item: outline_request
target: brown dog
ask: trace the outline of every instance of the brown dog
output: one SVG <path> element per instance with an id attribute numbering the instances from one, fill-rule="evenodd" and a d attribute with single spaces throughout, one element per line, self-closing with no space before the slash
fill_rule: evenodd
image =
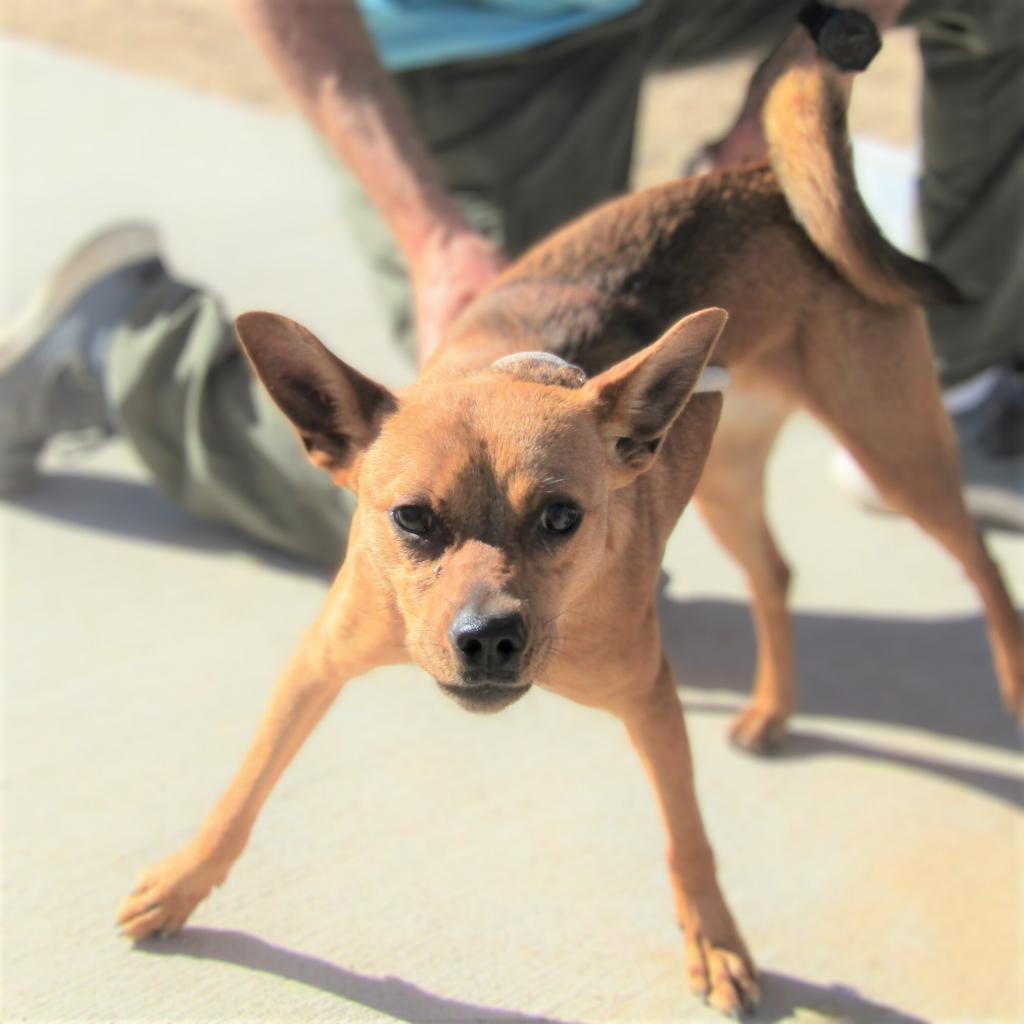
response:
<path id="1" fill-rule="evenodd" d="M 839 88 L 828 72 L 793 71 L 775 87 L 765 116 L 773 163 L 681 182 L 613 202 L 568 227 L 518 261 L 469 309 L 415 385 L 394 395 L 335 358 L 307 330 L 281 317 L 256 312 L 238 318 L 239 336 L 262 381 L 295 425 L 312 460 L 360 495 L 344 566 L 278 685 L 240 773 L 191 844 L 144 875 L 118 919 L 132 938 L 178 930 L 213 886 L 223 883 L 275 781 L 347 681 L 378 665 L 413 660 L 470 710 L 494 711 L 523 696 L 532 683 L 621 717 L 650 775 L 669 836 L 668 863 L 688 949 L 690 986 L 726 1012 L 755 1005 L 758 993 L 753 965 L 720 891 L 694 792 L 687 736 L 672 674 L 661 647 L 654 595 L 663 548 L 691 494 L 750 578 L 761 650 L 753 701 L 733 727 L 738 742 L 757 749 L 779 738 L 793 705 L 791 638 L 785 601 L 788 574 L 764 519 L 762 487 L 765 459 L 784 417 L 798 404 L 813 411 L 855 455 L 893 506 L 912 516 L 962 563 L 985 603 L 1003 696 L 1018 713 L 1024 697 L 1024 631 L 1000 576 L 963 508 L 953 434 L 941 404 L 920 302 L 947 299 L 951 291 L 937 274 L 885 244 L 857 196 L 850 169 Z M 728 399 L 707 388 L 711 354 L 733 377 Z"/>

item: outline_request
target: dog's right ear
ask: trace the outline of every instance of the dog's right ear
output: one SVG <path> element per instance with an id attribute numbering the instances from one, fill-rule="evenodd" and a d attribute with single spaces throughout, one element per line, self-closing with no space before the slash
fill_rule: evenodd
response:
<path id="1" fill-rule="evenodd" d="M 248 312 L 236 318 L 235 325 L 241 345 L 256 373 L 268 392 L 296 429 L 313 463 L 327 470 L 339 484 L 349 484 L 349 471 L 356 456 L 374 440 L 385 417 L 397 408 L 397 400 L 391 392 L 361 374 L 336 357 L 310 332 L 299 324 L 283 316 L 262 312 Z"/>

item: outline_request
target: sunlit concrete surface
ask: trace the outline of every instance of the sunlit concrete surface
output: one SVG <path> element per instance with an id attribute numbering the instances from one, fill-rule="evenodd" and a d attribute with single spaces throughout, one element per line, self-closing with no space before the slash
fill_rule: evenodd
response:
<path id="1" fill-rule="evenodd" d="M 478 1021 L 641 1022 L 715 1019 L 687 994 L 652 796 L 617 723 L 539 692 L 494 719 L 464 715 L 417 669 L 387 669 L 353 684 L 282 779 L 232 877 L 178 938 L 133 948 L 114 934 L 114 910 L 140 870 L 186 841 L 238 764 L 275 674 L 324 594 L 324 579 L 183 515 L 149 487 L 127 449 L 119 445 L 54 455 L 45 487 L 2 513 L 4 761 L 3 1019 L 12 1020 Z M 671 541 L 662 610 L 669 653 L 684 688 L 703 804 L 731 903 L 765 975 L 763 1021 L 1014 1021 L 1024 1015 L 1020 811 L 1024 789 L 1017 733 L 1001 712 L 975 597 L 951 562 L 907 522 L 862 513 L 832 488 L 825 471 L 832 445 L 810 421 L 797 419 L 785 434 L 772 475 L 772 513 L 794 567 L 802 704 L 784 753 L 761 761 L 726 744 L 723 730 L 748 689 L 754 648 L 741 577 L 690 513 Z M 146 215 L 161 223 L 174 267 L 221 290 L 232 306 L 281 309 L 313 325 L 362 369 L 394 382 L 409 373 L 383 343 L 367 286 L 339 217 L 331 174 L 301 125 L 18 42 L 4 45 L 3 308 L 6 316 L 78 235 L 118 215 Z M 1024 594 L 1024 539 L 998 536 L 992 546 Z"/>

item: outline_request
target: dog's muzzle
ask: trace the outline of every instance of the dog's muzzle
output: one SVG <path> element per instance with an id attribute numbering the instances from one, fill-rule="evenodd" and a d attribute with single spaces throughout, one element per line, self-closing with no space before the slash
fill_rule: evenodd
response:
<path id="1" fill-rule="evenodd" d="M 517 613 L 485 614 L 471 606 L 462 610 L 455 618 L 449 631 L 449 637 L 459 672 L 459 681 L 439 684 L 444 692 L 467 710 L 486 713 L 500 710 L 521 698 L 531 685 L 521 682 L 520 678 L 529 639 L 526 623 L 522 615 Z"/>

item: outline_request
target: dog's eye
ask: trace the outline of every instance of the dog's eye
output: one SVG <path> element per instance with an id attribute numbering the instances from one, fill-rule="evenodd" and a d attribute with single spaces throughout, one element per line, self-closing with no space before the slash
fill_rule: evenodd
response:
<path id="1" fill-rule="evenodd" d="M 393 509 L 391 513 L 392 519 L 402 531 L 417 536 L 425 536 L 433 530 L 435 521 L 432 511 L 428 507 L 417 505 L 402 505 Z"/>
<path id="2" fill-rule="evenodd" d="M 557 502 L 548 505 L 543 511 L 541 515 L 540 525 L 542 530 L 549 535 L 564 536 L 571 534 L 578 526 L 582 518 L 583 512 L 577 505 L 563 502 Z"/>

